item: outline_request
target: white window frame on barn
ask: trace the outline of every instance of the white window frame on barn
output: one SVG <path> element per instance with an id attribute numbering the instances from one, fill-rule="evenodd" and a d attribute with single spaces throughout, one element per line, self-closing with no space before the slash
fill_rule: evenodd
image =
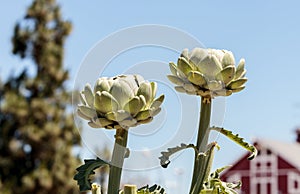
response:
<path id="1" fill-rule="evenodd" d="M 268 193 L 268 187 L 270 187 L 271 194 L 272 193 L 276 193 L 278 189 L 278 181 L 277 177 L 278 173 L 278 165 L 277 156 L 274 154 L 269 150 L 265 149 L 261 149 L 259 154 L 256 158 L 256 159 L 251 161 L 250 164 L 250 182 L 251 194 L 258 194 L 256 193 L 264 194 Z M 259 189 L 260 191 L 257 190 Z"/>
<path id="2" fill-rule="evenodd" d="M 290 171 L 292 172 L 288 172 L 288 190 L 289 194 L 299 194 L 300 192 L 300 177 L 298 173 L 294 172 Z M 297 189 L 295 186 L 295 181 L 297 185 Z"/>

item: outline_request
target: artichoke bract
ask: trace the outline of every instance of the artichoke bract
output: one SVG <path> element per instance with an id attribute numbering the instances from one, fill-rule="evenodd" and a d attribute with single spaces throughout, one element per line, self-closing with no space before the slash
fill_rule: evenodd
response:
<path id="1" fill-rule="evenodd" d="M 89 83 L 85 86 L 84 90 L 80 92 L 80 97 L 82 104 L 78 106 L 77 112 L 80 117 L 89 121 L 88 123 L 91 127 L 96 128 L 116 129 L 121 128 L 127 129 L 138 125 L 150 122 L 156 114 L 160 112 L 161 108 L 160 106 L 164 99 L 164 94 L 155 99 L 157 88 L 157 83 L 145 81 L 143 77 L 139 75 L 120 75 L 118 76 L 109 78 L 105 77 L 99 78 L 96 83 L 93 90 Z"/>
<path id="2" fill-rule="evenodd" d="M 212 98 L 218 96 L 228 96 L 233 93 L 238 92 L 244 89 L 247 78 L 245 78 L 246 71 L 244 68 L 245 64 L 245 60 L 243 59 L 240 60 L 236 69 L 235 64 L 235 60 L 232 52 L 226 50 L 208 49 L 200 48 L 196 48 L 189 52 L 188 53 L 188 49 L 184 49 L 179 58 L 176 64 L 172 62 L 169 64 L 172 75 L 168 75 L 169 80 L 176 85 L 175 87 L 176 91 L 185 93 L 193 95 L 199 95 L 205 98 Z"/>

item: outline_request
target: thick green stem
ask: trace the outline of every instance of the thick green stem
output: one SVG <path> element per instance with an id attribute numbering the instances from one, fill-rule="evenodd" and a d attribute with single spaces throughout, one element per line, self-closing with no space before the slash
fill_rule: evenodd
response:
<path id="1" fill-rule="evenodd" d="M 108 190 L 108 194 L 118 194 L 120 185 L 122 170 L 123 165 L 126 151 L 128 132 L 126 129 L 125 129 L 121 128 L 116 130 L 115 141 L 114 147 L 112 155 L 110 170 L 109 175 Z"/>
<path id="2" fill-rule="evenodd" d="M 211 109 L 211 105 L 212 103 L 210 98 L 206 98 L 202 97 L 201 100 L 201 106 L 199 124 L 197 141 L 197 145 L 196 146 L 199 150 L 199 152 L 205 152 L 206 150 L 206 146 L 208 145 L 209 129 L 210 125 Z M 195 185 L 196 184 L 203 184 L 196 181 L 203 180 L 203 177 L 200 176 L 205 176 L 206 172 L 203 172 L 204 168 L 206 161 L 205 157 L 198 157 L 195 153 L 194 166 L 192 181 L 190 191 L 191 194 Z"/>

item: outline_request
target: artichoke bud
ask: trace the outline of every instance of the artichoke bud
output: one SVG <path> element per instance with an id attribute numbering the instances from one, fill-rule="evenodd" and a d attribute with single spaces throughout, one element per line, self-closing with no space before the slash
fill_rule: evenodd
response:
<path id="1" fill-rule="evenodd" d="M 175 85 L 175 91 L 181 92 L 193 95 L 199 95 L 203 97 L 210 98 L 218 96 L 228 96 L 235 92 L 242 90 L 247 79 L 244 78 L 246 71 L 244 68 L 245 60 L 241 59 L 237 68 L 235 68 L 235 60 L 234 56 L 231 51 L 223 50 L 211 49 L 195 48 L 189 54 L 186 48 L 178 59 L 177 64 L 170 62 L 170 69 L 173 75 L 168 75 L 168 79 Z"/>
<path id="2" fill-rule="evenodd" d="M 157 88 L 157 83 L 145 81 L 141 75 L 121 75 L 110 78 L 104 77 L 98 79 L 94 87 L 94 91 L 91 90 L 91 87 L 88 83 L 80 94 L 82 105 L 78 105 L 77 112 L 79 116 L 88 121 L 89 126 L 96 128 L 117 129 L 122 128 L 127 129 L 136 125 L 150 122 L 153 118 L 161 109 L 160 107 L 164 99 L 163 95 L 155 99 Z"/>

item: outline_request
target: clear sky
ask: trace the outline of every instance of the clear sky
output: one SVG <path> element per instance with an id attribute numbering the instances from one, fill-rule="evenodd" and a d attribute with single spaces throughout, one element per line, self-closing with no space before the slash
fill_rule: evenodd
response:
<path id="1" fill-rule="evenodd" d="M 247 76 L 249 80 L 244 91 L 233 95 L 226 99 L 226 112 L 223 126 L 236 132 L 250 141 L 254 138 L 270 138 L 285 141 L 295 141 L 294 129 L 300 125 L 300 78 L 299 74 L 300 66 L 298 59 L 300 52 L 300 14 L 299 10 L 300 4 L 299 0 L 288 0 L 284 1 L 274 0 L 258 1 L 260 0 L 246 1 L 231 0 L 223 1 L 172 1 L 168 0 L 162 1 L 155 0 L 151 1 L 131 0 L 127 1 L 66 1 L 61 1 L 63 16 L 73 22 L 74 29 L 67 41 L 65 61 L 66 66 L 71 72 L 70 88 L 83 59 L 89 50 L 99 41 L 115 31 L 131 26 L 147 24 L 153 24 L 166 25 L 180 29 L 192 35 L 200 41 L 207 47 L 216 48 L 224 48 L 230 50 L 234 53 L 237 61 L 242 57 L 246 59 Z M 13 0 L 2 2 L 0 9 L 0 23 L 2 27 L 0 39 L 0 75 L 3 79 L 13 72 L 18 71 L 28 65 L 31 61 L 21 61 L 10 53 L 11 49 L 10 39 L 12 35 L 14 23 L 23 17 L 27 6 L 32 2 L 28 0 L 20 1 Z M 176 194 L 174 181 L 180 181 L 184 192 L 188 187 L 191 163 L 186 160 L 173 164 L 170 169 L 156 171 L 151 173 L 165 173 L 156 177 L 162 185 L 169 185 L 171 189 L 169 191 Z M 215 167 L 221 166 L 232 162 L 245 152 L 224 137 L 217 137 L 222 149 L 216 153 Z M 175 169 L 178 174 L 178 168 L 184 170 L 184 174 L 173 178 Z M 175 61 L 176 57 L 170 58 L 160 56 L 159 60 Z M 183 153 L 184 158 L 193 157 L 188 153 Z"/>

